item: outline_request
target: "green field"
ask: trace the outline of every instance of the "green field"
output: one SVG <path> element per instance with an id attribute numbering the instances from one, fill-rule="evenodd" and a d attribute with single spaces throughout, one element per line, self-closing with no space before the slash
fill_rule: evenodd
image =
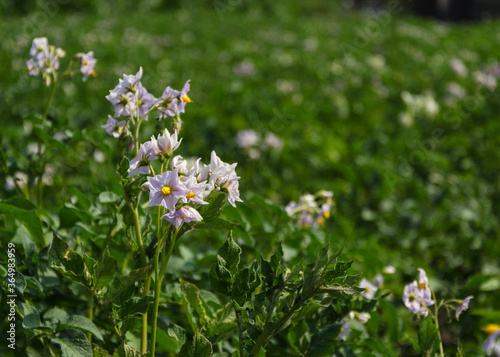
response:
<path id="1" fill-rule="evenodd" d="M 354 260 L 352 270 L 370 280 L 391 264 L 397 273 L 385 276 L 384 297 L 366 325 L 354 326 L 352 335 L 336 353 L 343 356 L 418 356 L 410 341 L 417 338 L 418 325 L 402 302 L 403 287 L 415 278 L 418 267 L 424 268 L 437 295 L 447 299 L 475 296 L 458 322 L 440 314 L 441 331 L 445 352 L 452 357 L 460 343 L 463 356 L 482 356 L 486 324 L 500 324 L 500 225 L 498 220 L 500 207 L 500 96 L 496 88 L 500 70 L 500 20 L 486 20 L 480 23 L 448 24 L 410 16 L 402 5 L 377 13 L 368 11 L 357 12 L 335 5 L 316 1 L 301 6 L 291 1 L 274 4 L 223 1 L 197 5 L 193 2 L 167 8 L 150 1 L 140 8 L 131 6 L 114 9 L 98 3 L 79 11 L 60 5 L 50 11 L 38 5 L 25 15 L 5 11 L 0 20 L 0 86 L 1 146 L 4 172 L 0 176 L 0 199 L 5 200 L 20 195 L 6 183 L 17 171 L 35 177 L 33 162 L 36 135 L 30 129 L 35 113 L 42 113 L 50 90 L 41 80 L 24 73 L 32 38 L 44 36 L 67 52 L 66 64 L 73 53 L 93 51 L 97 59 L 96 76 L 83 83 L 78 75 L 60 84 L 48 116 L 53 132 L 65 132 L 64 148 L 50 151 L 51 181 L 44 189 L 42 199 L 46 216 L 58 222 L 52 227 L 44 220 L 45 233 L 55 228 L 66 238 L 91 246 L 105 240 L 93 221 L 73 213 L 60 213 L 78 191 L 94 203 L 101 191 L 123 192 L 116 168 L 123 154 L 116 141 L 101 128 L 114 107 L 104 98 L 124 74 L 134 74 L 143 67 L 143 85 L 158 97 L 167 85 L 178 88 L 191 79 L 190 103 L 183 118 L 181 155 L 209 161 L 212 149 L 227 163 L 237 162 L 242 204 L 224 209 L 224 217 L 241 224 L 232 232 L 242 250 L 245 264 L 261 254 L 268 259 L 282 240 L 285 260 L 296 261 L 303 253 L 313 257 L 327 241 L 335 248 L 344 247 L 344 260 Z M 170 262 L 166 280 L 182 278 L 210 291 L 207 275 L 226 233 L 202 232 L 181 241 Z M 332 218 L 319 228 L 298 229 L 282 209 L 303 194 L 324 190 L 334 191 Z M 41 312 L 55 306 L 80 313 L 86 300 L 78 287 L 51 285 L 44 292 L 30 300 Z M 30 276 L 39 276 L 38 263 L 15 223 L 0 215 L 1 247 L 14 240 L 24 262 L 20 270 Z M 263 135 L 270 132 L 283 140 L 282 150 L 263 150 L 256 160 L 238 145 L 237 133 L 250 128 Z M 278 338 L 268 345 L 267 356 L 303 356 L 299 347 L 285 349 Z M 152 118 L 141 133 L 144 142 L 156 132 Z M 112 243 L 112 255 L 118 260 L 124 258 L 119 241 Z M 41 208 L 30 179 L 27 186 L 31 201 Z M 165 310 L 163 320 L 183 324 Z M 176 354 L 167 342 L 157 351 Z M 235 348 L 222 344 L 221 356 Z M 26 343 L 18 332 L 18 345 Z M 104 152 L 104 162 L 94 158 Z M 165 299 L 175 305 L 174 295 Z M 2 335 L 8 325 L 2 320 Z M 138 340 L 131 331 L 130 340 Z"/>

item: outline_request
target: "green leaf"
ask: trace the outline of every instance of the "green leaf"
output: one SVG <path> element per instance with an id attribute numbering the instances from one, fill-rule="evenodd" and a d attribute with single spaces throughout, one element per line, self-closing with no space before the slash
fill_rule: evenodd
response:
<path id="1" fill-rule="evenodd" d="M 202 221 L 195 224 L 194 228 L 199 229 L 218 230 L 227 231 L 231 230 L 240 224 L 233 222 L 232 222 L 223 218 L 218 217 L 218 218 L 213 219 L 208 221 L 202 220 Z"/>
<path id="2" fill-rule="evenodd" d="M 97 269 L 92 273 L 94 281 L 94 287 L 98 289 L 104 286 L 110 285 L 116 276 L 116 265 L 115 261 L 108 252 L 104 257 L 99 263 Z"/>
<path id="3" fill-rule="evenodd" d="M 216 291 L 229 296 L 232 284 L 232 278 L 231 274 L 228 269 L 225 268 L 225 261 L 219 256 L 217 256 L 217 262 L 211 268 L 209 275 L 209 280 L 211 287 Z"/>
<path id="4" fill-rule="evenodd" d="M 432 321 L 431 317 L 427 316 L 422 322 L 419 327 L 418 339 L 419 345 L 423 352 L 427 352 L 430 356 L 434 348 L 434 344 L 438 337 L 438 330 Z"/>
<path id="5" fill-rule="evenodd" d="M 217 255 L 223 259 L 225 263 L 224 267 L 234 276 L 237 273 L 240 260 L 240 256 L 242 251 L 233 238 L 231 232 L 230 232 L 227 239 L 220 249 L 218 250 Z"/>
<path id="6" fill-rule="evenodd" d="M 23 294 L 25 290 L 27 285 L 26 280 L 23 274 L 16 270 L 15 273 L 15 286 L 17 291 L 21 294 Z"/>
<path id="7" fill-rule="evenodd" d="M 22 327 L 25 329 L 42 329 L 47 327 L 41 322 L 39 313 L 36 311 L 25 315 L 22 321 Z"/>
<path id="8" fill-rule="evenodd" d="M 32 277 L 27 276 L 23 278 L 25 278 L 27 285 L 27 287 L 31 288 L 37 291 L 41 294 L 43 295 L 43 288 L 39 281 L 36 279 Z"/>
<path id="9" fill-rule="evenodd" d="M 247 301 L 249 301 L 251 297 L 254 293 L 257 288 L 261 284 L 261 280 L 260 276 L 258 272 L 258 262 L 255 260 L 253 260 L 249 267 L 244 269 L 240 271 L 236 277 L 233 285 L 232 294 L 232 298 L 241 306 Z"/>
<path id="10" fill-rule="evenodd" d="M 114 300 L 117 296 L 136 282 L 142 279 L 149 271 L 150 267 L 149 266 L 130 271 L 128 275 L 121 277 L 116 277 L 113 282 L 104 296 L 105 300 L 104 305 L 108 304 Z"/>
<path id="11" fill-rule="evenodd" d="M 126 302 L 122 304 L 115 308 L 115 311 L 117 311 L 117 316 L 119 320 L 124 320 L 133 316 L 141 316 L 146 313 L 150 303 L 152 303 L 155 297 L 149 296 L 142 297 L 134 296 L 128 298 Z"/>
<path id="12" fill-rule="evenodd" d="M 70 315 L 60 322 L 57 330 L 74 329 L 86 332 L 92 333 L 92 335 L 101 341 L 104 339 L 101 333 L 91 321 L 85 317 L 80 315 Z"/>
<path id="13" fill-rule="evenodd" d="M 99 201 L 102 203 L 114 203 L 119 201 L 120 199 L 120 197 L 114 193 L 110 191 L 106 191 L 99 194 Z"/>
<path id="14" fill-rule="evenodd" d="M 143 357 L 144 355 L 132 347 L 123 343 L 114 351 L 113 357 Z"/>
<path id="15" fill-rule="evenodd" d="M 200 215 L 202 216 L 204 221 L 208 222 L 213 220 L 219 217 L 222 211 L 222 209 L 226 201 L 226 194 L 219 191 L 212 191 L 205 199 L 206 202 L 208 202 L 208 205 L 203 205 L 199 210 Z"/>
<path id="16" fill-rule="evenodd" d="M 45 242 L 41 223 L 39 218 L 35 212 L 38 209 L 31 202 L 25 199 L 16 197 L 5 201 L 0 201 L 0 214 L 4 214 L 21 222 L 29 232 L 34 242 L 40 249 L 45 247 Z"/>
<path id="17" fill-rule="evenodd" d="M 167 330 L 167 334 L 170 339 L 170 340 L 174 341 L 176 345 L 180 348 L 181 346 L 185 344 L 187 337 L 186 331 L 181 327 L 172 323 L 170 323 L 168 328 Z"/>
<path id="18" fill-rule="evenodd" d="M 92 343 L 93 353 L 93 357 L 111 357 L 111 355 L 104 349 L 98 346 L 94 343 Z"/>
<path id="19" fill-rule="evenodd" d="M 179 357 L 207 357 L 211 356 L 213 352 L 212 345 L 209 340 L 198 332 L 196 332 L 193 341 L 188 342 L 183 345 L 179 353 Z"/>
<path id="20" fill-rule="evenodd" d="M 67 312 L 58 308 L 53 308 L 49 310 L 48 310 L 43 316 L 45 324 L 52 327 L 54 329 L 56 329 L 60 322 L 64 320 L 69 316 Z"/>
<path id="21" fill-rule="evenodd" d="M 117 172 L 122 178 L 126 178 L 128 175 L 128 169 L 130 165 L 130 161 L 125 155 L 117 167 Z"/>
<path id="22" fill-rule="evenodd" d="M 76 282 L 85 286 L 91 286 L 92 282 L 92 276 L 81 255 L 74 251 L 69 249 L 69 245 L 54 234 L 51 246 L 48 253 L 49 263 L 51 267 L 62 275 Z M 87 260 L 88 260 L 91 259 L 89 256 Z"/>
<path id="23" fill-rule="evenodd" d="M 183 280 L 180 280 L 181 286 L 181 292 L 182 302 L 188 317 L 188 320 L 191 325 L 193 332 L 196 332 L 199 324 L 204 325 L 208 321 L 208 317 L 202 300 L 200 296 L 200 291 L 195 285 Z"/>
<path id="24" fill-rule="evenodd" d="M 54 343 L 60 346 L 61 352 L 61 357 L 92 357 L 92 348 L 91 344 L 84 333 L 78 330 L 69 329 L 58 332 L 51 340 L 53 344 Z"/>

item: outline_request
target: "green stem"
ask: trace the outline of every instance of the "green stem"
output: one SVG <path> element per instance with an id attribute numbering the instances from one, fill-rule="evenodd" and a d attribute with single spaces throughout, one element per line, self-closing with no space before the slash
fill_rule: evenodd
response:
<path id="1" fill-rule="evenodd" d="M 45 121 L 47 117 L 49 108 L 52 100 L 54 96 L 55 90 L 58 82 L 57 79 L 55 79 L 50 92 L 48 100 L 45 107 L 44 114 L 43 114 L 41 123 L 44 124 Z"/>
<path id="2" fill-rule="evenodd" d="M 135 210 L 129 202 L 131 210 L 132 208 L 134 219 L 134 224 L 137 237 L 137 244 L 138 244 L 142 267 L 146 267 L 146 257 L 142 239 L 141 229 L 140 227 L 138 210 L 136 206 Z M 142 318 L 141 339 L 141 353 L 147 353 L 147 313 L 145 313 Z M 149 293 L 150 285 L 150 279 L 146 278 L 144 289 L 142 295 L 146 297 Z"/>
<path id="3" fill-rule="evenodd" d="M 435 303 L 434 306 L 434 319 L 436 327 L 438 331 L 439 344 L 440 354 L 441 357 L 444 357 L 444 351 L 442 343 L 441 334 L 439 328 L 438 313 L 440 305 L 438 306 L 435 294 L 433 289 L 429 286 L 429 287 L 431 291 L 432 297 Z"/>
<path id="4" fill-rule="evenodd" d="M 93 315 L 94 301 L 94 296 L 91 292 L 90 299 L 88 309 L 88 318 L 92 323 L 93 319 Z M 92 341 L 92 333 L 89 332 L 87 335 L 90 342 Z"/>
<path id="5" fill-rule="evenodd" d="M 180 227 L 172 234 L 172 236 L 167 254 L 163 253 L 162 257 L 161 266 L 158 270 L 159 254 L 161 249 L 160 242 L 161 238 L 159 236 L 157 249 L 155 257 L 155 291 L 153 313 L 153 326 L 152 331 L 151 356 L 155 355 L 156 334 L 157 330 L 157 323 L 159 304 L 159 300 L 161 289 L 161 285 L 164 273 L 173 250 Z"/>
<path id="6" fill-rule="evenodd" d="M 244 357 L 243 342 L 243 336 L 241 322 L 241 316 L 239 311 L 233 299 L 233 305 L 235 312 L 237 325 L 239 342 L 238 344 L 239 346 L 239 357 Z"/>

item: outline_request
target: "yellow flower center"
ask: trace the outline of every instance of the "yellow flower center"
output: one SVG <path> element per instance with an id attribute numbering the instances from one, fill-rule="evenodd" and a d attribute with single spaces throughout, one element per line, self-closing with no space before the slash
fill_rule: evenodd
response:
<path id="1" fill-rule="evenodd" d="M 166 186 L 161 189 L 162 194 L 166 196 L 170 194 L 171 192 L 171 188 L 168 186 Z"/>
<path id="2" fill-rule="evenodd" d="M 191 103 L 192 101 L 187 95 L 183 95 L 182 98 L 183 101 L 187 103 Z"/>
<path id="3" fill-rule="evenodd" d="M 188 199 L 193 198 L 195 197 L 195 194 L 192 192 L 188 193 L 186 196 L 186 198 L 190 198 Z"/>
<path id="4" fill-rule="evenodd" d="M 329 219 L 331 215 L 329 211 L 325 211 L 323 214 L 324 218 Z"/>
<path id="5" fill-rule="evenodd" d="M 95 76 L 96 73 L 94 69 L 93 68 L 90 72 L 91 77 L 92 76 Z"/>
<path id="6" fill-rule="evenodd" d="M 323 225 L 325 223 L 325 219 L 322 217 L 318 217 L 317 222 L 321 225 Z"/>
<path id="7" fill-rule="evenodd" d="M 500 325 L 494 324 L 489 324 L 484 328 L 484 332 L 485 331 L 490 335 L 499 330 L 500 330 Z"/>
<path id="8" fill-rule="evenodd" d="M 426 283 L 424 282 L 420 283 L 418 285 L 419 290 L 420 289 L 424 289 L 426 287 Z"/>
<path id="9" fill-rule="evenodd" d="M 83 65 L 87 65 L 88 63 L 85 59 L 83 62 Z"/>

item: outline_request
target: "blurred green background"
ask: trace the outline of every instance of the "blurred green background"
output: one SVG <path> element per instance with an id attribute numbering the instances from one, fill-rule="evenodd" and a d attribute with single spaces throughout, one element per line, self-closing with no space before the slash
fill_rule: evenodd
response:
<path id="1" fill-rule="evenodd" d="M 500 151 L 499 93 L 495 89 L 500 72 L 497 62 L 500 57 L 500 21 L 491 19 L 471 23 L 453 24 L 412 17 L 409 3 L 387 2 L 375 9 L 355 9 L 342 3 L 323 1 L 287 1 L 279 2 L 235 0 L 164 2 L 152 0 L 139 2 L 70 1 L 1 1 L 0 106 L 2 150 L 9 156 L 30 155 L 29 114 L 42 111 L 49 90 L 40 79 L 24 73 L 32 38 L 46 36 L 50 43 L 64 49 L 69 57 L 78 52 L 95 51 L 97 76 L 84 83 L 78 77 L 61 84 L 49 114 L 53 123 L 72 133 L 67 141 L 69 154 L 54 163 L 53 184 L 44 191 L 48 210 L 71 200 L 71 186 L 92 195 L 96 183 L 120 193 L 121 187 L 114 169 L 121 155 L 116 142 L 100 128 L 114 109 L 105 97 L 123 74 L 135 74 L 140 67 L 144 68 L 143 85 L 158 98 L 167 85 L 179 89 L 190 78 L 192 102 L 185 113 L 180 154 L 186 157 L 201 156 L 206 163 L 213 149 L 225 162 L 238 162 L 241 196 L 245 202 L 236 214 L 230 207 L 227 214 L 236 219 L 262 222 L 263 238 L 269 239 L 274 216 L 259 213 L 262 204 L 255 194 L 283 206 L 305 193 L 324 189 L 333 191 L 336 211 L 318 235 L 338 245 L 345 245 L 357 268 L 370 278 L 387 265 L 394 265 L 399 272 L 393 286 L 398 294 L 413 279 L 417 267 L 425 268 L 442 296 L 475 295 L 469 315 L 460 326 L 451 327 L 450 337 L 455 344 L 459 331 L 473 347 L 486 337 L 479 327 L 500 317 L 500 270 L 499 263 Z M 284 141 L 282 151 L 262 151 L 259 160 L 252 159 L 236 142 L 238 131 L 250 128 L 264 135 L 270 131 Z M 142 134 L 145 141 L 154 131 L 153 119 Z M 29 170 L 26 160 L 18 159 L 16 170 Z M 108 155 L 104 163 L 95 161 L 100 151 Z M 2 189 L 1 197 L 10 197 L 14 192 Z M 10 172 L 2 176 L 0 183 L 4 188 Z"/>

